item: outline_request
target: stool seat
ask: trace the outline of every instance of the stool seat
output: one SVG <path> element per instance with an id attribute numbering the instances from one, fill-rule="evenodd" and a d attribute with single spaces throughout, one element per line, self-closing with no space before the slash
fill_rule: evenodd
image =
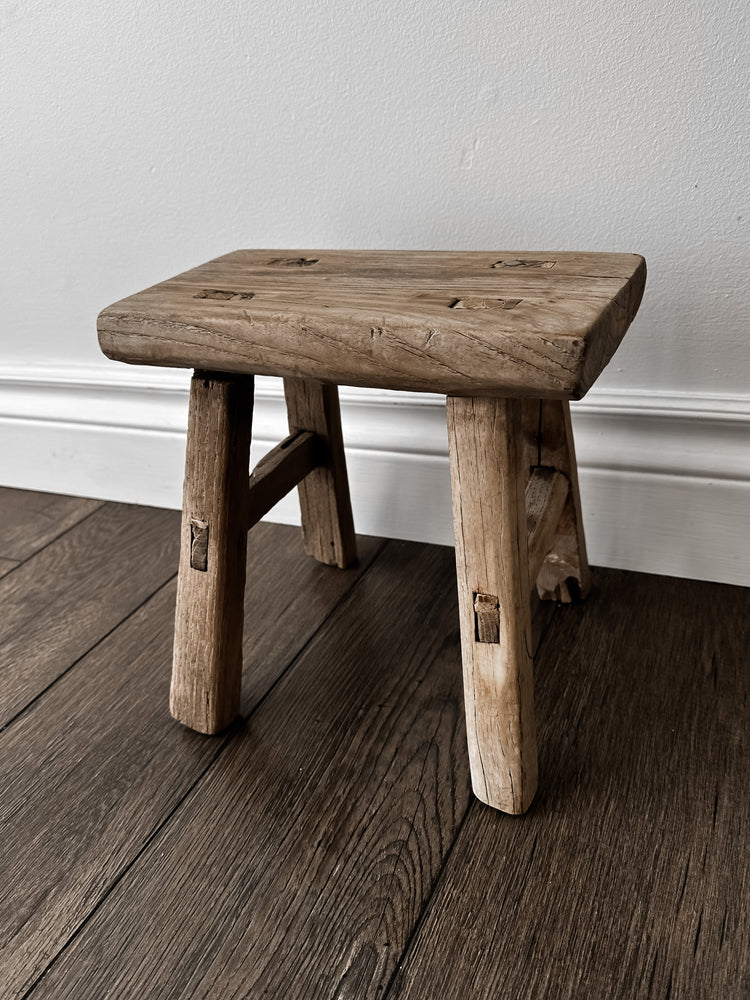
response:
<path id="1" fill-rule="evenodd" d="M 126 363 L 204 369 L 217 372 L 313 378 L 337 384 L 426 391 L 467 396 L 499 395 L 568 399 L 583 397 L 614 353 L 639 307 L 647 274 L 643 258 L 634 254 L 538 252 L 413 252 L 409 251 L 239 250 L 216 259 L 109 306 L 98 317 L 99 342 L 106 356 Z"/>

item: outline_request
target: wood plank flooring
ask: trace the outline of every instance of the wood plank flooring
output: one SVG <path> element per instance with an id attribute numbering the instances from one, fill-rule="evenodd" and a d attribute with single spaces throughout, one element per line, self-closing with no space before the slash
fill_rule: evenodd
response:
<path id="1" fill-rule="evenodd" d="M 535 607 L 537 709 L 540 739 L 540 792 L 525 818 L 503 816 L 475 801 L 470 792 L 465 738 L 453 550 L 411 543 L 360 538 L 360 564 L 343 572 L 306 558 L 297 529 L 261 523 L 249 535 L 242 718 L 222 737 L 200 737 L 170 719 L 168 702 L 179 514 L 0 489 L 0 598 L 0 998 L 126 998 L 382 998 L 404 1000 L 444 998 L 750 998 L 748 660 L 750 645 L 750 590 L 598 569 L 593 594 L 583 605 Z"/>

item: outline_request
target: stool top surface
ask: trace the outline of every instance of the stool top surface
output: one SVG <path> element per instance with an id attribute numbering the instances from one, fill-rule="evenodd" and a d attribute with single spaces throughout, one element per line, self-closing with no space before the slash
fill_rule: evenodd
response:
<path id="1" fill-rule="evenodd" d="M 98 320 L 99 343 L 107 356 L 127 363 L 204 369 L 213 371 L 313 377 L 341 384 L 429 391 L 460 395 L 518 395 L 580 399 L 607 364 L 638 310 L 646 281 L 645 261 L 638 255 L 609 253 L 277 250 L 241 250 L 215 259 L 103 309 Z"/>

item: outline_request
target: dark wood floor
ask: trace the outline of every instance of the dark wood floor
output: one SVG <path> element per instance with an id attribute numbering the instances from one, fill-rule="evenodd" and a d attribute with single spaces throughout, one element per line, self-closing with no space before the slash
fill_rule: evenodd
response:
<path id="1" fill-rule="evenodd" d="M 387 1000 L 681 998 L 750 998 L 748 661 L 750 645 L 750 590 L 607 570 L 595 570 L 595 591 L 584 605 L 535 609 L 541 789 L 524 818 L 506 817 L 476 802 L 470 792 L 463 720 L 453 551 L 419 544 L 362 538 L 360 567 L 343 573 L 307 559 L 296 530 L 262 523 L 250 533 L 242 719 L 223 737 L 203 738 L 172 722 L 167 706 L 179 515 L 171 512 L 0 489 L 0 997 L 45 1000 L 120 998 L 380 998 Z"/>

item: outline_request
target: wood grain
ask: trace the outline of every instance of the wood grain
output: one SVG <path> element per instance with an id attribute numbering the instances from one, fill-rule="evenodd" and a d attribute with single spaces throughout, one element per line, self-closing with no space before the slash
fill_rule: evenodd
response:
<path id="1" fill-rule="evenodd" d="M 230 377 L 196 371 L 191 381 L 183 505 L 170 706 L 173 717 L 196 731 L 211 734 L 222 731 L 235 719 L 239 710 L 242 669 L 242 635 L 249 498 L 248 487 L 253 391 L 253 377 Z M 196 532 L 200 551 L 200 562 L 194 560 Z"/>
<path id="2" fill-rule="evenodd" d="M 0 558 L 0 578 L 17 567 L 20 563 L 20 561 Z"/>
<path id="3" fill-rule="evenodd" d="M 317 435 L 307 431 L 301 431 L 287 437 L 261 459 L 250 474 L 248 504 L 248 528 L 256 523 L 267 513 L 292 489 L 314 469 L 318 466 L 325 453 L 325 448 Z"/>
<path id="4" fill-rule="evenodd" d="M 320 562 L 345 568 L 356 561 L 356 545 L 341 425 L 340 411 L 337 386 L 310 379 L 297 379 L 285 378 L 284 386 L 290 432 L 313 431 L 322 446 L 323 453 L 318 465 L 299 485 L 299 495 L 303 535 L 307 552 Z"/>
<path id="5" fill-rule="evenodd" d="M 474 804 L 387 1000 L 408 1000 L 469 995 L 477 1000 L 579 1000 L 583 997 L 615 1000 L 745 998 L 750 987 L 750 911 L 747 906 L 750 826 L 747 650 L 750 645 L 750 590 L 613 571 L 597 571 L 597 586 L 587 602 L 556 615 L 537 659 L 537 696 L 540 709 L 540 794 L 521 824 Z"/>
<path id="6" fill-rule="evenodd" d="M 535 468 L 524 491 L 527 521 L 529 578 L 530 588 L 534 586 L 546 555 L 555 539 L 560 518 L 568 497 L 569 485 L 567 478 L 561 473 L 549 468 Z"/>
<path id="7" fill-rule="evenodd" d="M 107 307 L 98 318 L 99 343 L 108 357 L 131 363 L 204 368 L 220 371 L 311 377 L 336 383 L 470 395 L 501 394 L 567 398 L 582 397 L 609 360 L 638 310 L 646 278 L 643 258 L 631 254 L 477 253 L 366 251 L 281 251 L 255 250 L 229 254 Z"/>
<path id="8" fill-rule="evenodd" d="M 178 515 L 174 512 L 125 505 L 105 504 L 0 580 L 0 706 L 0 728 L 116 626 L 176 572 L 178 553 Z M 32 538 L 39 538 L 40 515 L 33 505 L 28 518 Z M 19 531 L 22 536 L 22 518 L 18 514 Z"/>
<path id="9" fill-rule="evenodd" d="M 457 570 L 468 747 L 474 792 L 481 800 L 505 812 L 522 813 L 528 808 L 537 787 L 537 762 L 533 699 L 533 674 L 527 546 L 527 523 L 524 487 L 526 480 L 521 442 L 522 410 L 520 400 L 449 397 L 447 403 L 456 563 Z M 486 610 L 493 601 L 497 617 L 494 642 L 482 634 L 483 623 L 475 604 L 479 596 Z"/>
<path id="10" fill-rule="evenodd" d="M 114 981 L 121 996 L 351 998 L 376 997 L 388 982 L 450 846 L 469 799 L 460 689 L 459 649 L 451 549 L 389 542 L 384 552 L 316 638 L 191 796 L 32 993 L 33 998 L 82 999 L 104 996 Z M 184 877 L 186 860 L 191 860 L 192 875 Z"/>
<path id="11" fill-rule="evenodd" d="M 523 821 L 471 803 L 462 725 L 455 600 L 450 551 L 406 544 L 370 567 L 341 572 L 306 558 L 294 529 L 259 523 L 250 534 L 242 710 L 251 724 L 213 741 L 171 724 L 165 706 L 175 589 L 172 581 L 35 701 L 0 737 L 0 980 L 3 998 L 176 997 L 315 997 L 404 1000 L 438 997 L 641 1000 L 746 997 L 750 964 L 750 914 L 747 908 L 750 749 L 747 727 L 750 590 L 611 571 L 596 571 L 596 588 L 587 604 L 560 610 L 551 601 L 535 605 L 550 625 L 536 660 L 542 789 Z M 102 614 L 107 614 L 109 569 L 87 578 Z M 29 575 L 25 595 L 31 604 L 44 577 Z M 383 544 L 360 540 L 363 564 Z M 203 753 L 227 746 L 214 767 Z M 330 613 L 344 593 L 351 594 L 345 611 Z M 316 640 L 298 655 L 319 624 Z"/>
<path id="12" fill-rule="evenodd" d="M 586 597 L 590 588 L 590 574 L 585 539 L 574 441 L 568 401 L 539 400 L 538 465 L 555 469 L 564 474 L 569 483 L 569 493 L 558 524 L 556 536 L 537 577 L 537 589 L 540 597 L 568 603 Z"/>
<path id="13" fill-rule="evenodd" d="M 226 739 L 206 739 L 172 722 L 166 707 L 176 586 L 173 580 L 47 691 L 28 712 L 0 735 L 0 841 L 0 979 L 3 998 L 22 998 L 52 960 L 68 942 L 223 747 Z M 361 566 L 344 572 L 321 566 L 305 557 L 295 529 L 261 523 L 250 534 L 253 556 L 248 569 L 244 652 L 245 670 L 242 711 L 250 713 L 384 546 L 380 540 L 360 539 Z M 107 571 L 88 580 L 90 592 L 106 602 Z M 300 591 L 290 597 L 289 578 L 300 580 Z M 278 626 L 292 617 L 294 628 Z M 135 922 L 142 937 L 143 917 Z M 156 995 L 150 986 L 143 995 Z M 114 568 L 115 552 L 108 550 Z"/>
<path id="14" fill-rule="evenodd" d="M 5 563 L 16 564 L 22 562 L 84 518 L 102 506 L 102 501 L 25 490 L 0 487 L 0 574 Z"/>

